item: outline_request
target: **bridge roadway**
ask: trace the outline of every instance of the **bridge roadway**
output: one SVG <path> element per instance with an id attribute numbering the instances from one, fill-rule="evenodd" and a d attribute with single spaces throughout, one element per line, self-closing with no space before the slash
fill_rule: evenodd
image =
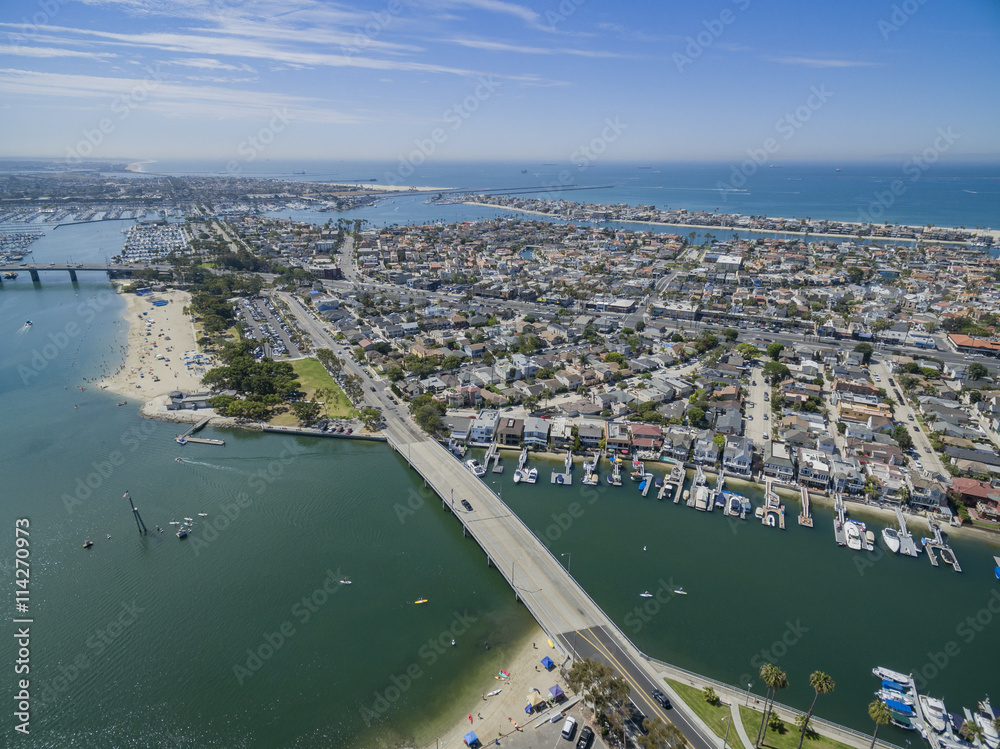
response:
<path id="1" fill-rule="evenodd" d="M 694 749 L 719 749 L 722 743 L 680 700 L 673 700 L 674 708 L 666 712 L 649 694 L 654 687 L 664 689 L 664 683 L 651 663 L 642 655 L 517 515 L 487 486 L 443 446 L 428 437 L 410 420 L 406 406 L 393 401 L 384 383 L 349 358 L 322 323 L 306 311 L 296 299 L 280 292 L 304 331 L 312 337 L 315 347 L 327 347 L 344 355 L 344 372 L 362 377 L 366 399 L 386 415 L 385 435 L 392 446 L 443 500 L 485 552 L 489 560 L 510 583 L 516 595 L 562 651 L 580 658 L 590 657 L 609 664 L 629 684 L 632 700 L 645 716 L 675 723 Z M 467 498 L 473 509 L 467 512 L 460 503 Z"/>
<path id="2" fill-rule="evenodd" d="M 106 272 L 110 277 L 129 275 L 136 271 L 146 270 L 167 271 L 172 270 L 172 266 L 168 265 L 144 263 L 124 264 L 94 263 L 65 263 L 43 264 L 5 263 L 0 265 L 0 283 L 2 283 L 2 274 L 10 272 L 19 273 L 28 273 L 34 283 L 39 283 L 40 279 L 39 272 L 44 271 L 58 271 L 69 272 L 71 280 L 75 282 L 77 272 Z"/>

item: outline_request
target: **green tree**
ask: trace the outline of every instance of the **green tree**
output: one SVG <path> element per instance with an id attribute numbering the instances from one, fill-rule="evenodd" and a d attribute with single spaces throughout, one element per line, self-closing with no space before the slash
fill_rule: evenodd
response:
<path id="1" fill-rule="evenodd" d="M 776 361 L 770 361 L 764 365 L 762 372 L 764 377 L 775 386 L 790 375 L 790 371 L 787 366 Z"/>
<path id="2" fill-rule="evenodd" d="M 741 343 L 736 345 L 736 349 L 745 359 L 753 361 L 761 355 L 760 350 L 752 344 L 748 343 Z"/>
<path id="3" fill-rule="evenodd" d="M 801 734 L 798 749 L 802 749 L 802 745 L 808 729 L 808 725 L 813 713 L 818 696 L 831 693 L 835 687 L 835 682 L 829 675 L 821 671 L 815 671 L 810 674 L 809 682 L 814 690 L 814 698 L 806 715 L 801 727 Z"/>
<path id="4" fill-rule="evenodd" d="M 869 704 L 868 709 L 869 717 L 874 721 L 875 725 L 870 749 L 874 749 L 878 728 L 883 725 L 887 725 L 892 719 L 886 704 L 880 699 L 876 699 Z"/>
<path id="5" fill-rule="evenodd" d="M 709 686 L 703 689 L 702 694 L 704 700 L 710 705 L 716 706 L 720 704 L 720 700 L 713 687 Z"/>
<path id="6" fill-rule="evenodd" d="M 321 408 L 320 404 L 313 401 L 297 401 L 292 404 L 292 412 L 302 426 L 308 426 L 317 420 L 320 414 Z"/>
<path id="7" fill-rule="evenodd" d="M 392 382 L 398 382 L 404 378 L 405 374 L 403 370 L 400 366 L 393 364 L 386 371 L 386 377 Z"/>
<path id="8" fill-rule="evenodd" d="M 652 719 L 646 718 L 643 723 L 645 733 L 638 736 L 636 740 L 640 749 L 678 749 L 686 744 L 685 737 L 678 727 L 672 723 L 666 724 L 656 718 Z"/>
<path id="9" fill-rule="evenodd" d="M 766 351 L 767 356 L 773 360 L 777 360 L 780 354 L 784 347 L 783 343 L 777 342 L 773 342 L 767 346 Z"/>
<path id="10" fill-rule="evenodd" d="M 723 336 L 730 342 L 734 341 L 738 338 L 739 334 L 739 330 L 732 328 L 726 328 L 723 332 Z"/>
<path id="11" fill-rule="evenodd" d="M 862 342 L 854 346 L 853 351 L 863 353 L 863 363 L 868 364 L 874 351 L 872 344 L 866 342 Z"/>
<path id="12" fill-rule="evenodd" d="M 974 381 L 982 379 L 987 376 L 988 372 L 987 368 L 982 364 L 978 362 L 974 362 L 968 366 L 967 370 L 968 378 Z"/>
<path id="13" fill-rule="evenodd" d="M 368 431 L 375 431 L 382 418 L 378 410 L 370 407 L 365 407 L 359 413 L 359 417 Z"/>
<path id="14" fill-rule="evenodd" d="M 913 445 L 912 437 L 905 424 L 897 424 L 893 430 L 892 436 L 902 450 L 909 450 Z"/>
<path id="15" fill-rule="evenodd" d="M 703 425 L 705 418 L 705 411 L 697 406 L 693 406 L 687 409 L 687 417 L 690 425 L 696 427 Z"/>
<path id="16" fill-rule="evenodd" d="M 713 443 L 719 447 L 720 451 L 725 449 L 726 441 L 725 435 L 721 433 L 716 433 L 713 437 Z"/>
<path id="17" fill-rule="evenodd" d="M 788 687 L 787 675 L 779 668 L 773 664 L 765 663 L 760 667 L 760 676 L 768 688 L 767 695 L 765 701 L 765 706 L 755 746 L 760 747 L 766 737 L 767 723 L 777 691 Z"/>

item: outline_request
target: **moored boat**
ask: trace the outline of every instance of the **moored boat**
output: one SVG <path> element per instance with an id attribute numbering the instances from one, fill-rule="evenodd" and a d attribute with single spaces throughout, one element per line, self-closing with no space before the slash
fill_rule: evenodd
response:
<path id="1" fill-rule="evenodd" d="M 848 521 L 844 523 L 844 527 L 846 534 L 846 539 L 848 548 L 854 550 L 861 550 L 862 546 L 862 539 L 861 532 L 857 525 L 852 521 Z"/>
<path id="2" fill-rule="evenodd" d="M 882 535 L 883 541 L 889 550 L 894 553 L 899 553 L 900 545 L 899 531 L 895 528 L 887 527 L 882 529 Z"/>
<path id="3" fill-rule="evenodd" d="M 882 689 L 875 693 L 880 699 L 888 705 L 891 702 L 896 702 L 912 707 L 914 703 L 914 698 L 910 695 L 899 692 L 886 689 Z"/>
<path id="4" fill-rule="evenodd" d="M 923 717 L 928 726 L 935 731 L 940 733 L 946 730 L 949 720 L 948 712 L 943 701 L 939 699 L 921 695 L 919 701 Z"/>
<path id="5" fill-rule="evenodd" d="M 486 472 L 486 468 L 480 464 L 477 460 L 473 458 L 466 461 L 465 464 L 470 471 L 477 477 L 482 477 Z"/>
<path id="6" fill-rule="evenodd" d="M 891 681 L 903 685 L 908 685 L 911 680 L 911 676 L 883 667 L 875 667 L 873 670 L 873 674 L 881 679 Z"/>

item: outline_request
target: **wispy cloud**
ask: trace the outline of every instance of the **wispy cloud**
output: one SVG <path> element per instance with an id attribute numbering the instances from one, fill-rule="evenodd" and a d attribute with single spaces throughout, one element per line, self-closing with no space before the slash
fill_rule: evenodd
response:
<path id="1" fill-rule="evenodd" d="M 313 98 L 257 91 L 250 97 L 244 90 L 215 86 L 199 86 L 137 78 L 126 78 L 48 73 L 7 68 L 0 70 L 0 94 L 35 99 L 83 99 L 93 101 L 95 97 L 129 97 L 138 86 L 148 90 L 150 95 L 141 105 L 141 109 L 155 112 L 160 115 L 181 118 L 207 118 L 224 119 L 272 116 L 274 110 L 287 108 L 293 120 L 341 124 L 353 124 L 361 121 L 361 117 L 333 109 L 325 102 Z"/>
<path id="2" fill-rule="evenodd" d="M 553 55 L 559 54 L 595 58 L 621 58 L 626 56 L 616 53 L 597 50 L 587 50 L 557 47 L 541 47 L 518 45 L 508 43 L 476 39 L 460 38 L 450 38 L 441 41 L 469 48 L 491 51 L 512 52 L 524 54 Z"/>
<path id="3" fill-rule="evenodd" d="M 185 59 L 175 59 L 167 61 L 167 64 L 211 70 L 237 71 L 246 72 L 255 72 L 252 67 L 245 65 L 234 65 L 222 62 L 216 59 L 210 58 L 189 58 Z"/>
<path id="4" fill-rule="evenodd" d="M 108 53 L 90 52 L 49 47 L 33 47 L 17 45 L 0 45 L 0 55 L 9 55 L 38 58 L 62 58 L 71 57 L 98 60 L 116 57 L 115 53 Z"/>
<path id="5" fill-rule="evenodd" d="M 880 64 L 866 61 L 820 58 L 788 57 L 762 56 L 762 59 L 781 64 L 814 68 L 838 68 L 861 67 L 875 66 Z"/>

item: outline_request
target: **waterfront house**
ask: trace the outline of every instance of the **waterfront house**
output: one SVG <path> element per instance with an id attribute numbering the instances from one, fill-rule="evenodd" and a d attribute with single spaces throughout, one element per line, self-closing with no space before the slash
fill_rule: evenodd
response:
<path id="1" fill-rule="evenodd" d="M 470 429 L 469 440 L 474 443 L 488 443 L 493 442 L 500 418 L 500 411 L 493 409 L 483 409 L 475 417 Z"/>
<path id="2" fill-rule="evenodd" d="M 522 439 L 524 427 L 524 421 L 519 418 L 501 417 L 496 433 L 497 442 L 505 446 L 519 446 Z"/>
<path id="3" fill-rule="evenodd" d="M 663 436 L 660 426 L 653 424 L 645 424 L 633 423 L 631 427 L 632 445 L 639 449 L 657 451 L 663 446 Z"/>
<path id="4" fill-rule="evenodd" d="M 726 439 L 722 462 L 724 469 L 729 473 L 748 477 L 751 473 L 753 456 L 753 446 L 750 438 L 739 436 L 731 436 Z"/>
<path id="5" fill-rule="evenodd" d="M 446 415 L 443 421 L 445 426 L 449 431 L 449 438 L 459 442 L 464 442 L 468 439 L 471 426 L 473 421 L 473 417 L 457 415 Z"/>
<path id="6" fill-rule="evenodd" d="M 604 438 L 604 422 L 593 420 L 579 420 L 577 428 L 577 432 L 582 448 L 597 448 Z"/>
<path id="7" fill-rule="evenodd" d="M 665 434 L 665 452 L 668 456 L 680 461 L 686 461 L 690 454 L 692 445 L 694 442 L 694 437 L 687 428 L 673 426 L 668 428 Z"/>
<path id="8" fill-rule="evenodd" d="M 916 475 L 911 471 L 906 477 L 906 482 L 909 493 L 908 503 L 912 506 L 937 512 L 947 506 L 947 490 L 945 484 L 935 479 Z"/>
<path id="9" fill-rule="evenodd" d="M 859 461 L 853 458 L 833 458 L 831 465 L 831 476 L 830 487 L 833 492 L 852 494 L 860 494 L 865 488 L 866 478 Z"/>
<path id="10" fill-rule="evenodd" d="M 523 438 L 523 443 L 525 446 L 546 449 L 548 445 L 548 441 L 550 421 L 542 418 L 529 416 L 524 419 Z"/>
<path id="11" fill-rule="evenodd" d="M 606 425 L 605 443 L 608 451 L 612 451 L 629 450 L 631 446 L 628 425 L 623 423 L 608 421 Z"/>
<path id="12" fill-rule="evenodd" d="M 718 461 L 719 455 L 719 447 L 713 439 L 714 434 L 711 432 L 707 432 L 698 437 L 695 441 L 694 448 L 693 461 L 700 464 L 713 465 Z"/>
<path id="13" fill-rule="evenodd" d="M 793 453 L 787 444 L 777 440 L 772 440 L 766 444 L 763 460 L 763 472 L 765 476 L 769 476 L 785 482 L 790 482 L 794 479 L 795 471 L 793 460 Z"/>
<path id="14" fill-rule="evenodd" d="M 550 439 L 554 449 L 559 450 L 572 447 L 573 441 L 572 423 L 568 418 L 560 416 L 551 419 L 550 426 Z"/>
<path id="15" fill-rule="evenodd" d="M 800 447 L 798 453 L 798 474 L 799 482 L 813 488 L 825 490 L 829 484 L 831 472 L 830 456 L 817 450 Z"/>

